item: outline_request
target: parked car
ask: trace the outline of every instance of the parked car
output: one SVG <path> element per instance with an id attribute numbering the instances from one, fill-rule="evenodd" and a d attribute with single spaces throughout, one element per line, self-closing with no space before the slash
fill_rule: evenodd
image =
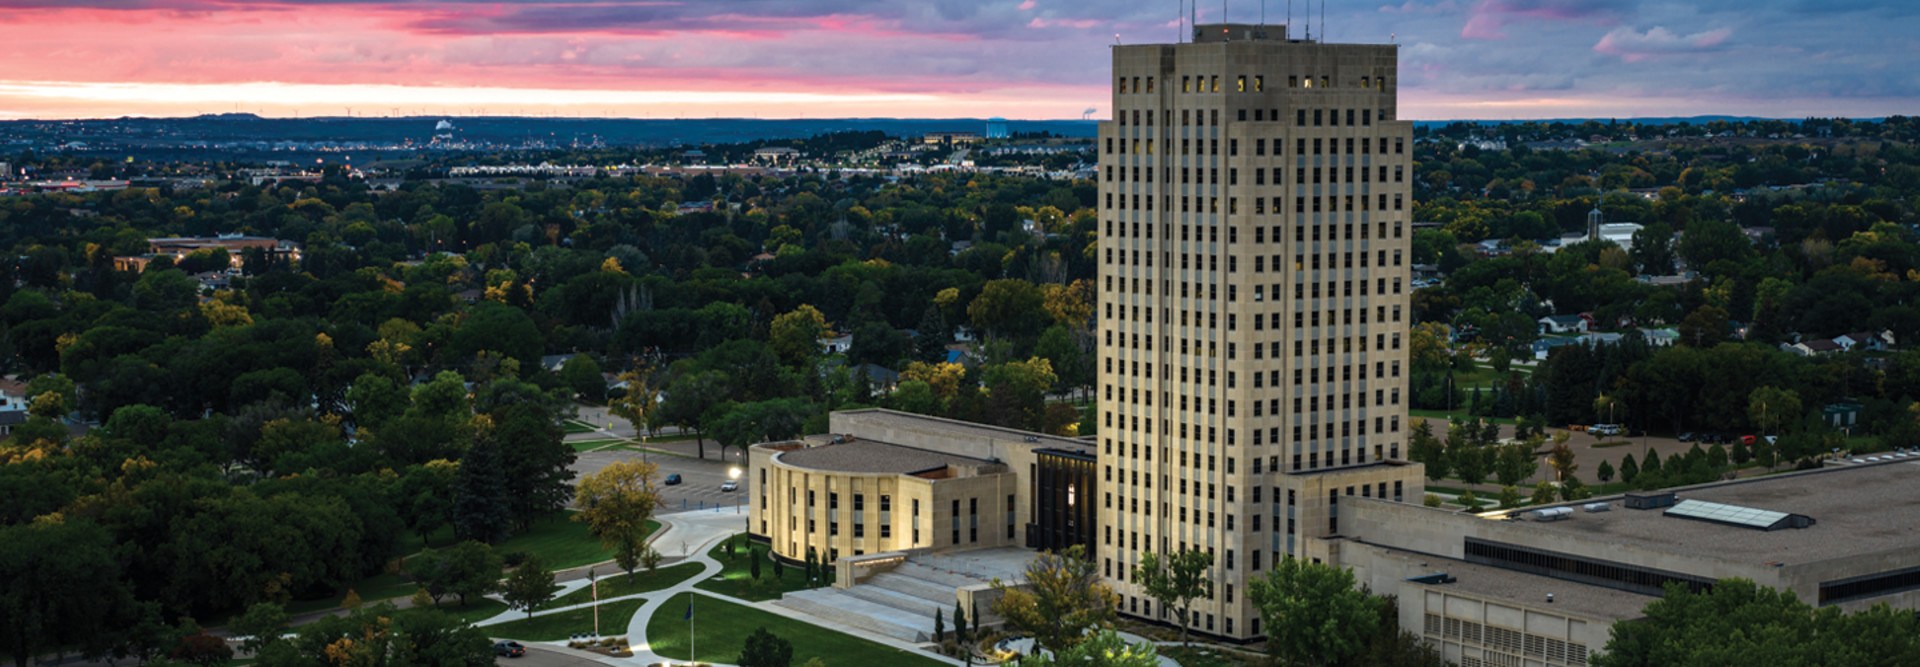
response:
<path id="1" fill-rule="evenodd" d="M 1696 433 L 1692 432 L 1685 432 L 1678 435 L 1677 438 L 1679 441 L 1684 443 L 1697 441 L 1698 437 Z"/>
<path id="2" fill-rule="evenodd" d="M 502 641 L 494 643 L 494 650 L 498 656 L 513 658 L 521 657 L 525 655 L 525 647 L 517 642 L 513 641 Z"/>
<path id="3" fill-rule="evenodd" d="M 720 491 L 725 492 L 729 492 L 736 491 L 738 487 L 737 482 L 730 480 L 722 483 L 720 486 Z"/>
<path id="4" fill-rule="evenodd" d="M 1745 436 L 1740 436 L 1738 440 L 1739 444 L 1747 446 L 1753 446 L 1757 441 L 1756 436 L 1750 435 L 1743 435 Z"/>
<path id="5" fill-rule="evenodd" d="M 677 474 L 669 474 L 664 481 L 664 485 L 678 485 L 682 483 L 681 475 Z"/>

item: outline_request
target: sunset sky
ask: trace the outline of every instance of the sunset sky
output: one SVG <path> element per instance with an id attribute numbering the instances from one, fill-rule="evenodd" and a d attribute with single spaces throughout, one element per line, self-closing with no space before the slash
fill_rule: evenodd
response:
<path id="1" fill-rule="evenodd" d="M 1107 115 L 1108 44 L 1174 41 L 1176 3 L 1099 0 L 528 0 L 0 0 L 0 118 L 169 116 L 241 111 L 273 115 L 546 115 L 646 117 L 987 117 L 1057 119 Z M 1330 41 L 1401 44 L 1401 116 L 1412 119 L 1617 117 L 1722 114 L 1780 117 L 1912 115 L 1920 106 L 1920 3 L 1909 0 L 1441 0 L 1398 3 L 1329 2 L 1323 30 L 1314 6 L 1313 33 Z M 1241 0 L 1225 3 L 1226 21 L 1259 22 L 1261 3 Z M 1268 0 L 1266 22 L 1287 22 L 1288 2 Z M 1201 2 L 1201 23 L 1221 21 L 1222 2 Z M 1294 5 L 1293 34 L 1305 31 L 1307 2 Z"/>

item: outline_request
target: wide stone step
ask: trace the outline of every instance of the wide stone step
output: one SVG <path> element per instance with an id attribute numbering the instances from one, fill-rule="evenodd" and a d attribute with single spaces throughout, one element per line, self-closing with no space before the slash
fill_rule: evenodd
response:
<path id="1" fill-rule="evenodd" d="M 841 590 L 842 594 L 909 613 L 926 617 L 929 623 L 936 613 L 947 607 L 918 597 L 871 586 L 861 585 Z"/>
<path id="2" fill-rule="evenodd" d="M 955 588 L 988 583 L 988 580 L 980 580 L 943 569 L 924 565 L 908 561 L 890 572 L 922 581 Z"/>
<path id="3" fill-rule="evenodd" d="M 885 572 L 868 579 L 863 585 L 876 587 L 926 600 L 939 605 L 951 605 L 956 598 L 956 591 L 954 587 L 939 584 L 892 572 Z"/>
<path id="4" fill-rule="evenodd" d="M 775 604 L 793 611 L 816 617 L 831 624 L 837 624 L 905 641 L 918 643 L 928 641 L 931 624 L 929 620 L 926 629 L 903 624 L 902 611 L 840 594 L 836 592 L 828 595 L 803 595 L 792 592 Z"/>

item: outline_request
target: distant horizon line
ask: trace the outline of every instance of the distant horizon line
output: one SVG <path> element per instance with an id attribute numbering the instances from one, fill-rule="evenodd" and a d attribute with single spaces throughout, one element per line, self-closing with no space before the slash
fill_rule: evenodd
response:
<path id="1" fill-rule="evenodd" d="M 1092 124 L 1103 122 L 1107 119 L 1053 118 L 840 116 L 771 118 L 730 116 L 700 116 L 668 118 L 623 116 L 524 115 L 478 114 L 436 114 L 343 116 L 339 115 L 263 115 L 251 112 L 222 112 L 175 116 L 155 115 L 132 115 L 89 117 L 54 117 L 0 118 L 1 123 L 69 122 L 91 122 L 133 120 L 163 121 L 168 120 L 234 119 L 360 121 L 443 119 L 505 119 L 528 120 L 685 122 L 718 121 L 779 122 L 827 121 L 900 122 L 981 121 L 1001 120 L 1006 122 Z M 1403 118 L 1399 120 L 1417 123 L 1470 123 L 1489 124 L 1573 122 L 1599 121 L 1608 122 L 1679 121 L 1774 121 L 1839 120 L 1880 122 L 1903 114 L 1884 116 L 1817 116 L 1783 117 L 1718 114 L 1699 114 L 1686 116 L 1574 116 L 1523 118 L 1445 118 L 1431 119 Z"/>

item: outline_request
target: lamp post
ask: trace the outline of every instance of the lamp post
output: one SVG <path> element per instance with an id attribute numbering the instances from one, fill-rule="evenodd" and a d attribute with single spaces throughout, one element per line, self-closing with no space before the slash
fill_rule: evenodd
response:
<path id="1" fill-rule="evenodd" d="M 735 482 L 737 485 L 737 480 L 740 476 L 742 471 L 739 467 L 735 466 L 730 468 L 728 473 L 730 480 Z M 736 502 L 736 513 L 739 513 L 740 504 Z"/>

